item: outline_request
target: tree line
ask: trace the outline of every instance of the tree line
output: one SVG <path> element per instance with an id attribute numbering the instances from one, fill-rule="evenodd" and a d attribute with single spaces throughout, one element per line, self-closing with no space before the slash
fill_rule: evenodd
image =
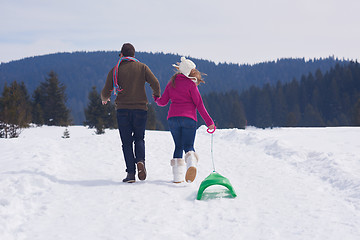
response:
<path id="1" fill-rule="evenodd" d="M 78 125 L 82 123 L 85 119 L 85 115 L 83 109 L 87 107 L 88 95 L 96 85 L 97 89 L 102 88 L 109 70 L 117 63 L 119 57 L 117 51 L 98 51 L 90 52 L 59 53 L 33 57 L 7 63 L 0 63 L 0 90 L 4 87 L 5 82 L 10 83 L 15 80 L 19 82 L 23 81 L 30 92 L 33 92 L 48 74 L 52 70 L 57 73 L 63 84 L 67 86 L 66 92 L 67 96 L 67 106 L 71 109 L 73 122 Z M 282 59 L 249 65 L 245 64 L 217 63 L 211 61 L 188 57 L 195 62 L 199 71 L 207 73 L 206 84 L 201 86 L 201 93 L 206 94 L 213 92 L 224 93 L 233 90 L 240 92 L 248 89 L 252 86 L 261 87 L 267 83 L 275 86 L 277 81 L 286 82 L 291 82 L 294 77 L 300 79 L 303 74 L 314 73 L 318 68 L 323 72 L 327 71 L 337 63 L 346 64 L 349 62 L 332 57 L 307 60 L 303 58 L 293 59 Z M 175 71 L 172 65 L 180 60 L 180 56 L 175 54 L 136 52 L 135 58 L 147 65 L 158 79 L 163 89 Z M 151 97 L 151 88 L 146 88 L 147 94 Z"/>
<path id="2" fill-rule="evenodd" d="M 314 74 L 310 73 L 307 76 L 303 75 L 299 81 L 294 78 L 292 82 L 286 83 L 279 82 L 274 86 L 267 84 L 262 88 L 254 86 L 240 94 L 234 91 L 226 93 L 211 93 L 203 96 L 204 103 L 212 117 L 217 121 L 218 127 L 230 127 L 243 128 L 247 125 L 263 128 L 272 127 L 313 127 L 336 126 L 360 126 L 360 65 L 356 62 L 351 62 L 345 66 L 337 65 L 329 71 L 323 74 L 319 68 Z"/>
<path id="3" fill-rule="evenodd" d="M 360 126 L 360 63 L 351 61 L 349 64 L 343 65 L 338 64 L 324 74 L 319 68 L 314 74 L 303 75 L 299 82 L 295 77 L 291 82 L 283 83 L 279 82 L 274 86 L 267 84 L 262 87 L 253 86 L 239 94 L 236 90 L 223 93 L 212 92 L 203 96 L 204 103 L 209 113 L 215 121 L 218 128 L 244 128 L 249 125 L 262 128 L 273 127 L 312 127 L 335 126 Z M 30 123 L 41 125 L 67 126 L 72 124 L 70 111 L 66 106 L 66 86 L 60 82 L 56 73 L 52 70 L 45 79 L 34 91 L 31 98 L 24 83 L 12 82 L 9 86 L 5 84 L 0 101 L 0 137 L 17 137 L 20 133 L 22 128 L 28 127 Z M 100 94 L 94 85 L 88 96 L 87 106 L 84 110 L 85 118 L 84 125 L 96 129 L 96 134 L 102 134 L 106 128 L 117 128 L 115 107 L 111 102 L 106 105 L 101 104 Z M 167 130 L 166 118 L 168 107 L 161 108 L 149 103 L 148 120 L 146 129 Z M 200 116 L 198 124 L 204 124 Z"/>
<path id="4" fill-rule="evenodd" d="M 18 137 L 22 129 L 28 127 L 32 123 L 39 125 L 60 126 L 66 126 L 71 124 L 70 111 L 66 106 L 66 98 L 65 91 L 66 87 L 61 83 L 59 82 L 56 72 L 51 71 L 48 76 L 34 91 L 31 99 L 24 82 L 18 83 L 17 81 L 13 81 L 9 86 L 5 84 L 0 101 L 0 138 L 7 138 Z"/>
<path id="5" fill-rule="evenodd" d="M 20 83 L 13 81 L 9 86 L 5 84 L 0 101 L 0 138 L 11 138 L 18 137 L 23 128 L 29 127 L 29 124 L 55 126 L 70 126 L 72 122 L 70 111 L 66 106 L 67 97 L 65 92 L 66 86 L 60 82 L 56 73 L 52 70 L 45 79 L 34 91 L 31 98 L 23 81 Z M 88 103 L 84 111 L 86 118 L 83 124 L 91 128 L 95 128 L 97 134 L 103 134 L 106 128 L 112 129 L 117 127 L 116 118 L 116 113 L 114 104 L 110 103 L 106 105 L 102 105 L 100 95 L 94 85 L 88 96 Z M 147 130 L 156 129 L 157 122 L 154 108 L 150 106 L 148 113 Z M 68 136 L 68 132 L 65 134 Z"/>

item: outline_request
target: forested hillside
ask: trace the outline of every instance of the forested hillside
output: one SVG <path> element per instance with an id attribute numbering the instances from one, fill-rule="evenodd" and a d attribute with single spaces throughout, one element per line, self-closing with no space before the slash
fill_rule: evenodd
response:
<path id="1" fill-rule="evenodd" d="M 216 121 L 219 127 L 233 127 L 242 128 L 247 125 L 265 128 L 268 127 L 280 127 L 284 126 L 295 127 L 336 126 L 360 126 L 360 63 L 351 62 L 344 66 L 337 65 L 328 72 L 323 73 L 318 69 L 315 74 L 310 73 L 299 80 L 295 79 L 291 82 L 285 83 L 278 82 L 275 86 L 268 84 L 260 88 L 254 86 L 240 94 L 234 91 L 226 93 L 211 93 L 203 96 L 204 102 L 209 112 Z"/>
<path id="2" fill-rule="evenodd" d="M 60 82 L 66 86 L 67 104 L 71 111 L 74 124 L 82 124 L 85 119 L 84 111 L 88 102 L 88 96 L 93 86 L 102 89 L 104 82 L 109 71 L 116 63 L 118 59 L 118 52 L 112 51 L 107 52 L 103 51 L 96 52 L 86 52 L 64 53 L 51 54 L 42 56 L 33 57 L 7 63 L 0 64 L 0 89 L 3 89 L 5 82 L 9 84 L 15 80 L 20 83 L 24 82 L 30 94 L 45 80 L 52 70 L 56 73 Z M 215 63 L 207 60 L 197 59 L 192 59 L 196 63 L 199 70 L 207 74 L 206 79 L 206 84 L 200 86 L 200 90 L 202 94 L 214 92 L 219 93 L 225 93 L 232 90 L 238 93 L 248 89 L 252 86 L 256 86 L 260 87 L 267 83 L 273 86 L 279 81 L 283 83 L 290 82 L 295 78 L 300 80 L 302 75 L 306 75 L 310 72 L 314 74 L 318 68 L 324 73 L 337 63 L 344 64 L 344 62 L 330 57 L 331 58 L 306 61 L 303 59 L 281 59 L 276 61 L 261 63 L 253 65 L 242 65 L 226 63 L 215 64 Z M 148 65 L 159 80 L 163 89 L 170 78 L 173 74 L 174 70 L 171 65 L 180 60 L 180 56 L 172 54 L 137 52 L 136 58 Z M 160 115 L 164 115 L 162 109 Z"/>

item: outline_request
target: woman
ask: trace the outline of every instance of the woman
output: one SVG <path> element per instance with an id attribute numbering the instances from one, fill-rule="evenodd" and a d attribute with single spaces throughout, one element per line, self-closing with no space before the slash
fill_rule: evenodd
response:
<path id="1" fill-rule="evenodd" d="M 177 68 L 178 72 L 172 76 L 164 91 L 163 95 L 160 98 L 154 97 L 155 102 L 160 106 L 166 106 L 171 99 L 171 102 L 167 118 L 170 130 L 175 144 L 175 148 L 171 165 L 173 169 L 174 181 L 176 183 L 184 182 L 185 163 L 187 171 L 186 170 L 185 180 L 188 182 L 193 182 L 196 176 L 197 170 L 196 168 L 199 158 L 194 149 L 194 142 L 196 133 L 197 111 L 198 111 L 210 130 L 213 130 L 215 127 L 214 123 L 205 108 L 197 86 L 202 82 L 202 74 L 196 69 L 196 65 L 190 60 L 182 56 L 181 62 L 173 66 Z M 183 150 L 185 153 L 185 161 L 183 158 Z"/>

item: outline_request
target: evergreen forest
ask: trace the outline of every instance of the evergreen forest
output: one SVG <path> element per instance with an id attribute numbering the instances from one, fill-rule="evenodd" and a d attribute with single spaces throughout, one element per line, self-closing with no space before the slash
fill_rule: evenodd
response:
<path id="1" fill-rule="evenodd" d="M 360 63 L 351 62 L 347 65 L 343 66 L 337 65 L 325 74 L 318 70 L 314 74 L 310 73 L 306 76 L 302 76 L 300 80 L 294 79 L 291 82 L 285 83 L 278 82 L 275 86 L 268 84 L 262 87 L 252 87 L 240 94 L 235 91 L 224 93 L 211 93 L 203 96 L 204 101 L 209 113 L 217 122 L 218 127 L 225 128 L 233 127 L 240 128 L 247 126 L 254 126 L 262 128 L 275 127 L 305 127 L 360 126 Z"/>
<path id="2" fill-rule="evenodd" d="M 204 103 L 210 115 L 214 120 L 218 128 L 244 128 L 249 125 L 262 128 L 275 127 L 314 127 L 337 126 L 360 126 L 360 66 L 358 62 L 346 61 L 341 61 L 330 58 L 324 62 L 296 60 L 280 60 L 276 62 L 265 63 L 254 66 L 243 66 L 228 64 L 216 64 L 202 60 L 198 60 L 198 68 L 203 72 L 207 72 L 206 83 L 198 86 L 202 95 Z M 62 80 L 67 73 L 50 70 L 41 81 L 33 81 L 31 87 L 25 81 L 9 80 L 3 81 L 3 90 L 0 99 L 0 137 L 17 137 L 20 133 L 22 128 L 27 127 L 32 123 L 39 125 L 46 125 L 67 126 L 72 124 L 83 124 L 91 128 L 95 128 L 97 134 L 103 134 L 105 128 L 117 128 L 116 113 L 113 103 L 102 106 L 99 93 L 104 83 L 107 71 L 102 72 L 104 78 L 98 79 L 98 84 L 93 84 L 87 94 L 81 112 L 84 116 L 83 120 L 79 123 L 79 119 L 74 119 L 73 109 L 68 105 L 69 88 L 79 92 L 79 82 L 71 82 Z M 150 98 L 147 129 L 168 130 L 166 115 L 169 107 L 158 107 Z M 299 62 L 298 69 L 302 65 L 322 63 L 320 68 L 312 69 L 303 74 L 292 72 L 291 62 Z M 157 68 L 161 61 L 157 64 L 152 60 L 153 72 L 159 76 L 159 80 L 163 89 L 173 72 L 159 73 L 163 68 Z M 177 55 L 159 54 L 163 57 L 169 57 L 169 62 L 177 61 Z M 246 75 L 248 86 L 239 87 L 240 79 Z M 90 67 L 88 75 L 84 75 L 82 79 L 90 79 L 91 72 L 96 75 Z M 0 79 L 6 78 L 4 74 L 4 68 L 0 68 Z M 204 124 L 202 118 L 198 115 L 199 125 Z M 212 84 L 223 80 L 221 85 Z M 246 71 L 242 68 L 248 68 L 252 70 Z M 255 82 L 249 85 L 250 79 Z M 144 59 L 152 54 L 144 55 Z M 165 74 L 167 79 L 161 79 Z M 205 88 L 210 85 L 216 85 L 209 88 Z M 213 74 L 211 78 L 209 72 Z"/>
<path id="3" fill-rule="evenodd" d="M 111 68 L 115 66 L 119 57 L 116 51 L 99 51 L 95 52 L 87 52 L 59 53 L 33 57 L 7 63 L 0 63 L 0 90 L 4 88 L 5 83 L 10 84 L 15 80 L 19 83 L 23 82 L 31 94 L 48 75 L 52 71 L 56 73 L 59 80 L 66 88 L 66 93 L 67 98 L 66 105 L 70 110 L 70 114 L 74 124 L 78 125 L 86 121 L 84 111 L 88 103 L 88 96 L 94 86 L 100 91 L 103 87 L 107 75 Z M 208 94 L 214 92 L 219 94 L 228 92 L 233 90 L 240 93 L 248 89 L 253 86 L 257 87 L 261 87 L 268 83 L 272 86 L 276 85 L 279 80 L 282 83 L 290 82 L 295 78 L 299 80 L 302 75 L 306 75 L 310 72 L 314 74 L 318 68 L 324 73 L 337 64 L 343 65 L 349 61 L 336 59 L 332 57 L 321 59 L 279 59 L 275 61 L 265 62 L 252 65 L 243 65 L 228 63 L 215 63 L 207 60 L 191 58 L 196 64 L 198 70 L 208 75 L 205 78 L 206 84 L 201 85 L 200 90 L 202 94 Z M 180 56 L 173 54 L 138 52 L 134 55 L 137 59 L 149 66 L 152 71 L 159 81 L 163 90 L 171 77 L 176 70 L 171 65 L 181 60 Z M 146 89 L 151 103 L 151 92 L 148 85 Z"/>

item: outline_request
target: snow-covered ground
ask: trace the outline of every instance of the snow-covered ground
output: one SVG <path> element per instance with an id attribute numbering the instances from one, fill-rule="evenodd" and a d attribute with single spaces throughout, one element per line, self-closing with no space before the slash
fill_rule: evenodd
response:
<path id="1" fill-rule="evenodd" d="M 122 183 L 125 166 L 121 149 L 121 143 L 117 130 L 107 130 L 105 135 L 95 135 L 93 130 L 78 126 L 69 127 L 70 139 L 63 139 L 64 127 L 45 127 L 25 129 L 18 139 L 0 139 L 0 240 L 20 239 L 37 240 L 159 239 L 290 239 L 359 240 L 360 234 L 360 128 L 295 128 L 261 129 L 249 128 L 245 130 L 233 129 L 215 131 L 213 153 L 217 172 L 228 178 L 237 192 L 238 198 L 217 198 L 198 201 L 196 197 L 200 182 L 212 172 L 211 149 L 211 136 L 203 125 L 198 129 L 195 147 L 201 158 L 197 178 L 193 183 L 173 184 L 170 163 L 173 150 L 173 144 L 170 132 L 146 131 L 146 142 L 148 179 L 131 184 Z M 224 191 L 224 187 L 210 187 L 208 191 Z"/>

